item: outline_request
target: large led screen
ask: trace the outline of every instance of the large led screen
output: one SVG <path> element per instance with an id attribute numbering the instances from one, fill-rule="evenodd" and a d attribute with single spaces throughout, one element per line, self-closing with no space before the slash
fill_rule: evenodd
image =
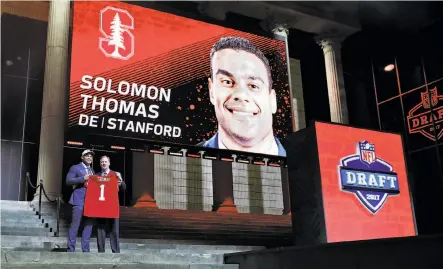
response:
<path id="1" fill-rule="evenodd" d="M 315 126 L 316 130 L 321 178 L 322 193 L 327 235 L 328 242 L 334 242 L 408 236 L 416 235 L 414 216 L 407 176 L 402 139 L 400 135 L 338 125 L 317 122 Z"/>
<path id="2" fill-rule="evenodd" d="M 239 31 L 135 5 L 118 2 L 76 2 L 74 6 L 71 62 L 68 130 L 67 139 L 88 135 L 101 135 L 183 145 L 232 150 L 271 155 L 287 156 L 280 142 L 292 129 L 290 90 L 288 80 L 286 47 L 284 41 Z"/>

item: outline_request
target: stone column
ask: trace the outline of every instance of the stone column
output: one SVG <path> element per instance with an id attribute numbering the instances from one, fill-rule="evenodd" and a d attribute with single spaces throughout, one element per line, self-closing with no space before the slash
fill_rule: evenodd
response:
<path id="1" fill-rule="evenodd" d="M 288 78 L 288 82 L 290 89 L 290 96 L 292 117 L 292 121 L 293 131 L 295 131 L 296 126 L 296 122 L 299 117 L 297 113 L 298 111 L 294 109 L 293 98 L 293 90 L 291 77 L 290 62 L 288 44 L 288 37 L 289 31 L 286 26 L 280 24 L 276 24 L 275 28 L 272 31 L 274 34 L 282 37 L 285 43 L 286 49 L 286 58 L 287 66 Z"/>
<path id="2" fill-rule="evenodd" d="M 348 124 L 348 114 L 344 82 L 343 71 L 341 63 L 341 41 L 339 38 L 335 38 L 323 36 L 320 36 L 316 38 L 323 51 L 325 59 L 325 65 L 329 99 L 331 119 L 332 122 Z"/>
<path id="3" fill-rule="evenodd" d="M 137 152 L 133 152 L 133 162 L 132 167 L 133 171 L 132 182 L 133 189 L 134 207 L 142 207 L 157 208 L 156 200 L 154 198 L 154 154 L 147 152 L 139 153 Z"/>
<path id="4" fill-rule="evenodd" d="M 234 202 L 233 187 L 233 182 L 232 163 L 217 160 L 213 160 L 212 165 L 213 173 L 212 171 L 213 179 L 213 200 L 214 198 L 213 209 L 214 211 L 223 212 L 228 212 L 239 213 Z"/>
<path id="5" fill-rule="evenodd" d="M 291 76 L 290 62 L 288 46 L 288 41 L 287 36 L 288 38 L 289 30 L 285 26 L 281 25 L 276 25 L 276 27 L 273 31 L 275 35 L 283 36 L 286 44 L 286 57 L 288 69 L 288 81 L 290 88 L 290 95 L 292 113 L 292 117 L 293 131 L 297 131 L 296 129 L 297 123 L 302 117 L 305 122 L 304 116 L 304 112 L 303 114 L 298 110 L 294 106 L 298 104 L 293 101 L 298 101 L 293 96 L 293 90 Z M 283 168 L 280 170 L 282 183 L 283 207 L 283 214 L 291 214 L 290 201 L 290 195 L 288 179 L 286 168 Z M 303 100 L 301 100 L 301 101 L 303 105 Z"/>
<path id="6" fill-rule="evenodd" d="M 66 100 L 68 91 L 66 82 L 67 78 L 68 52 L 68 41 L 70 14 L 70 0 L 58 0 L 56 1 L 50 1 L 47 36 L 45 69 L 42 111 L 38 169 L 38 180 L 43 180 L 44 188 L 50 199 L 54 199 L 60 195 L 62 183 L 64 182 L 62 173 L 63 161 L 64 130 L 65 126 L 65 115 L 67 100 Z M 34 201 L 38 201 L 39 191 L 34 197 Z M 43 194 L 42 201 L 48 201 Z"/>
<path id="7" fill-rule="evenodd" d="M 293 116 L 295 119 L 295 131 L 298 131 L 302 129 L 306 128 L 306 122 L 304 102 L 304 97 L 301 72 L 300 60 L 292 58 L 289 59 L 290 65 L 290 73 L 292 92 L 293 97 L 292 102 L 293 107 L 292 108 L 294 112 Z"/>

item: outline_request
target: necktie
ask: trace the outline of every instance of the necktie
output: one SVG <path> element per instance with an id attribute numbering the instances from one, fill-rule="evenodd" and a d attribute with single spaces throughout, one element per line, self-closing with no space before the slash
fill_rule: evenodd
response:
<path id="1" fill-rule="evenodd" d="M 86 170 L 88 175 L 93 175 L 94 174 L 92 169 L 89 167 L 87 167 Z M 84 185 L 86 187 L 88 183 L 89 182 L 85 182 Z"/>

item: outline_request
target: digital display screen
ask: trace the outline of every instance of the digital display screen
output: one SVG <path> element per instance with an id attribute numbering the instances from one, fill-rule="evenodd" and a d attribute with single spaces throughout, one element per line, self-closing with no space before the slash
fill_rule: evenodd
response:
<path id="1" fill-rule="evenodd" d="M 288 75 L 286 46 L 283 40 L 248 33 L 122 2 L 76 2 L 74 7 L 70 79 L 68 129 L 67 140 L 77 141 L 89 135 L 137 139 L 151 142 L 158 142 L 246 152 L 286 157 L 286 152 L 280 141 L 293 131 L 291 103 Z"/>
<path id="2" fill-rule="evenodd" d="M 356 128 L 340 125 L 315 122 L 321 177 L 322 193 L 327 235 L 327 242 L 336 242 L 410 236 L 416 235 L 414 216 L 408 182 L 404 156 L 402 139 L 400 135 Z"/>

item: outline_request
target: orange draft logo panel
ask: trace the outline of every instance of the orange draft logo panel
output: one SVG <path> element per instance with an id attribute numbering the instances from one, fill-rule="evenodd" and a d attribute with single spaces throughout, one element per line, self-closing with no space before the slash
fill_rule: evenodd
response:
<path id="1" fill-rule="evenodd" d="M 418 104 L 409 111 L 407 118 L 408 125 L 408 129 L 410 134 L 417 133 L 421 134 L 427 138 L 434 141 L 437 139 L 438 141 L 443 135 L 443 95 L 438 95 L 438 91 L 436 86 L 429 90 L 429 95 L 427 91 L 421 93 L 421 103 Z M 431 106 L 433 108 L 433 112 L 430 111 Z M 434 130 L 436 135 L 434 137 Z"/>
<path id="2" fill-rule="evenodd" d="M 411 236 L 416 234 L 415 225 L 407 177 L 401 136 L 394 134 L 355 128 L 341 125 L 321 123 L 316 122 L 316 129 L 321 178 L 323 202 L 328 242 L 335 242 Z"/>

